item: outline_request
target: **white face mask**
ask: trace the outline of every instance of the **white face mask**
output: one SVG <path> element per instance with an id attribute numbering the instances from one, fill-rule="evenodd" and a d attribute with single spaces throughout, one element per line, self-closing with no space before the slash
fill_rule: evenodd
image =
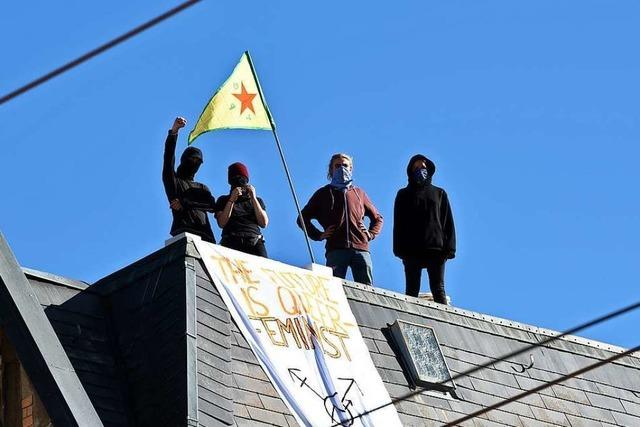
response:
<path id="1" fill-rule="evenodd" d="M 427 169 L 425 168 L 422 168 L 415 170 L 413 174 L 414 178 L 417 183 L 422 185 L 423 184 L 428 180 L 429 174 Z"/>

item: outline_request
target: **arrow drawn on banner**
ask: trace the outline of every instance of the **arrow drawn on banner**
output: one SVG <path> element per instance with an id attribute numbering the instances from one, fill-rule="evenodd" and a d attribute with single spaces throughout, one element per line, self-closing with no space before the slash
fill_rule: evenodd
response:
<path id="1" fill-rule="evenodd" d="M 299 376 L 296 372 L 300 372 L 300 369 L 294 368 L 289 368 L 288 370 L 292 380 L 295 384 L 296 380 L 300 381 L 300 387 L 304 387 L 305 386 L 310 389 L 313 393 L 321 399 L 325 398 L 320 394 L 307 383 L 307 377 L 304 378 L 304 379 Z"/>
<path id="2" fill-rule="evenodd" d="M 345 381 L 349 383 L 340 401 L 341 406 L 338 406 L 333 403 L 334 397 L 339 396 L 338 392 L 323 397 L 321 394 L 308 384 L 307 377 L 302 378 L 297 374 L 302 370 L 295 368 L 289 368 L 288 370 L 293 382 L 296 383 L 296 380 L 300 382 L 300 387 L 306 387 L 314 393 L 317 397 L 323 401 L 325 410 L 331 418 L 332 422 L 345 426 L 350 426 L 354 424 L 354 416 L 349 408 L 353 405 L 353 401 L 347 398 L 354 384 L 363 397 L 364 394 L 354 378 L 338 378 L 338 380 Z M 344 419 L 345 415 L 348 419 Z"/>

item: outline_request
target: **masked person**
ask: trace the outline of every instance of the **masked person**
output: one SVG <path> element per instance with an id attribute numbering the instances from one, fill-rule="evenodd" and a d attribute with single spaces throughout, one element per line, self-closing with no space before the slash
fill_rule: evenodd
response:
<path id="1" fill-rule="evenodd" d="M 335 277 L 345 278 L 348 266 L 351 270 L 355 282 L 372 285 L 372 263 L 369 251 L 369 242 L 379 234 L 383 225 L 383 218 L 364 191 L 354 186 L 352 180 L 353 161 L 347 154 L 338 153 L 331 157 L 327 176 L 332 182 L 316 191 L 301 212 L 307 232 L 310 238 L 317 241 L 326 240 L 326 265 L 332 268 Z M 316 220 L 325 230 L 321 232 L 311 221 Z M 369 217 L 370 223 L 368 227 L 364 223 L 364 216 Z M 302 227 L 300 217 L 297 224 Z"/>
<path id="2" fill-rule="evenodd" d="M 187 147 L 181 155 L 179 167 L 174 172 L 175 158 L 175 151 L 179 129 L 186 125 L 186 120 L 178 116 L 169 132 L 165 142 L 164 158 L 162 176 L 164 186 L 173 216 L 173 220 L 170 232 L 172 236 L 187 232 L 200 236 L 205 241 L 215 243 L 215 238 L 206 212 L 215 212 L 215 200 L 207 186 L 194 180 L 195 175 L 203 162 L 202 151 L 194 147 Z"/>
<path id="3" fill-rule="evenodd" d="M 427 269 L 431 291 L 435 303 L 447 304 L 444 285 L 445 260 L 455 258 L 456 244 L 455 231 L 452 213 L 446 192 L 441 188 L 431 184 L 436 169 L 434 163 L 423 155 L 415 155 L 410 159 L 407 169 L 408 185 L 398 191 L 395 201 L 394 212 L 393 243 L 394 254 L 403 260 L 406 282 L 406 294 L 417 298 L 420 288 L 421 272 L 423 268 Z"/>
<path id="4" fill-rule="evenodd" d="M 233 163 L 228 168 L 228 181 L 230 185 L 230 194 L 218 197 L 216 218 L 219 225 L 222 229 L 221 245 L 227 247 L 247 253 L 268 258 L 263 236 L 260 229 L 268 226 L 268 218 L 263 200 L 257 196 L 255 188 L 249 184 L 249 173 L 247 167 L 241 163 Z"/>

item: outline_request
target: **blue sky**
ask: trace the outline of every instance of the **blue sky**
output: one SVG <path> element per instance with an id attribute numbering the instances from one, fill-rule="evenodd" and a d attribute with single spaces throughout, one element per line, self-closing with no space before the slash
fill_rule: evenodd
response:
<path id="1" fill-rule="evenodd" d="M 371 246 L 376 286 L 404 291 L 402 264 L 392 253 L 393 202 L 396 191 L 406 183 L 405 166 L 411 154 L 422 153 L 434 160 L 438 169 L 433 182 L 448 190 L 458 231 L 458 257 L 447 265 L 447 290 L 456 306 L 559 331 L 639 299 L 640 179 L 640 109 L 639 2 L 580 1 L 486 1 L 322 2 L 250 1 L 241 3 L 205 1 L 120 46 L 0 107 L 0 179 L 3 184 L 0 226 L 22 265 L 92 282 L 161 247 L 168 236 L 170 216 L 160 177 L 164 137 L 176 114 L 188 118 L 188 131 L 213 92 L 228 76 L 244 50 L 250 50 L 278 130 L 302 204 L 325 182 L 326 164 L 331 154 L 342 150 L 355 156 L 354 182 L 366 190 L 386 219 L 382 234 Z M 1 53 L 0 94 L 5 94 L 178 4 L 174 2 L 74 2 L 7 2 L 0 17 Z M 303 236 L 294 223 L 295 210 L 271 133 L 262 131 L 222 131 L 204 135 L 195 143 L 204 151 L 205 163 L 198 176 L 216 195 L 227 194 L 226 167 L 235 160 L 244 162 L 272 220 L 265 237 L 271 257 L 296 265 L 309 263 Z M 635 313 L 581 334 L 588 337 L 626 347 L 638 345 L 640 314 Z M 323 260 L 323 244 L 315 243 L 315 255 Z M 182 132 L 178 150 L 185 148 L 187 132 Z"/>

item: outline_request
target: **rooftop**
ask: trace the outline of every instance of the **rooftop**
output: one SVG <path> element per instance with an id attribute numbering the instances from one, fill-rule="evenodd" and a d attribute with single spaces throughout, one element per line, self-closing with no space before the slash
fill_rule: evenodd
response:
<path id="1" fill-rule="evenodd" d="M 14 346 L 54 425 L 108 425 L 119 426 L 144 425 L 297 425 L 229 314 L 192 241 L 186 236 L 91 285 L 46 273 L 19 268 L 7 244 L 2 240 L 0 264 L 0 325 Z M 558 332 L 435 303 L 344 280 L 345 292 L 373 361 L 392 399 L 400 398 L 416 390 L 389 335 L 389 325 L 399 319 L 426 326 L 434 329 L 447 364 L 454 375 L 526 346 L 537 344 Z M 456 396 L 436 391 L 424 391 L 394 404 L 404 425 L 440 425 L 625 350 L 621 348 L 570 335 L 535 348 L 511 360 L 490 364 L 487 368 L 456 380 Z M 629 356 L 541 391 L 463 424 L 470 426 L 640 426 L 640 356 Z"/>

